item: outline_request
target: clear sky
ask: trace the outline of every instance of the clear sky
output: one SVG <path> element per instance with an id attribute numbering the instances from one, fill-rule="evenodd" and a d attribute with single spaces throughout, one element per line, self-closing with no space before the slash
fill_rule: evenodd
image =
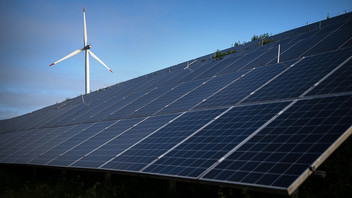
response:
<path id="1" fill-rule="evenodd" d="M 107 1 L 87 0 L 76 1 L 70 0 L 56 0 L 6 1 L 2 0 L 0 6 L 0 120 L 24 114 L 84 93 L 84 53 L 79 54 L 52 67 L 48 65 L 58 60 L 75 50 L 83 47 L 83 22 L 82 7 L 86 9 L 88 41 L 92 46 L 92 51 L 113 70 L 113 74 L 92 58 L 90 60 L 91 91 L 148 73 L 214 52 L 218 49 L 224 49 L 228 48 L 237 41 L 249 41 L 254 34 L 270 33 L 275 34 L 324 19 L 329 13 L 330 17 L 346 12 L 352 12 L 352 0 L 347 0 L 261 1 L 207 0 L 196 0 L 192 1 L 180 0 L 152 0 L 148 1 L 124 0 Z"/>

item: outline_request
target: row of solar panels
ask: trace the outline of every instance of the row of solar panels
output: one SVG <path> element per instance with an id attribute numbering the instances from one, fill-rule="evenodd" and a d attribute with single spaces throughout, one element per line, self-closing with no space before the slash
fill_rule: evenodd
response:
<path id="1" fill-rule="evenodd" d="M 102 169 L 205 180 L 220 182 L 227 182 L 243 185 L 257 185 L 263 187 L 285 190 L 312 165 L 319 156 L 324 152 L 342 135 L 351 133 L 352 112 L 352 94 L 342 94 L 337 96 L 305 98 L 298 100 L 271 102 L 259 104 L 251 104 L 232 107 L 155 116 L 143 118 L 139 118 L 60 127 L 1 134 L 1 149 L 0 159 L 2 163 L 12 163 Z"/>
<path id="2" fill-rule="evenodd" d="M 185 63 L 113 86 L 108 89 L 72 99 L 14 119 L 1 121 L 0 146 L 0 162 L 51 166 L 99 169 L 193 179 L 201 181 L 225 183 L 274 189 L 291 192 L 309 175 L 309 167 L 316 166 L 351 133 L 352 116 L 351 112 L 352 96 L 352 55 L 351 38 L 352 26 L 351 13 L 327 21 L 325 28 L 316 28 L 300 35 L 290 36 L 289 32 L 274 36 L 278 41 L 258 47 L 256 41 L 237 48 L 239 52 L 228 55 L 221 60 L 209 60 L 202 62 L 198 61 L 187 69 Z M 276 64 L 277 46 L 280 42 L 282 53 L 279 59 L 283 61 Z M 244 47 L 254 46 L 246 51 Z"/>

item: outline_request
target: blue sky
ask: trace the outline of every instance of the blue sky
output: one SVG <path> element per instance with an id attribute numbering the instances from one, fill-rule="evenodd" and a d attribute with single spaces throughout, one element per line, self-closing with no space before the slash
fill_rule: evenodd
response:
<path id="1" fill-rule="evenodd" d="M 83 47 L 83 22 L 82 7 L 86 9 L 88 41 L 92 46 L 92 51 L 113 70 L 113 74 L 107 70 L 94 59 L 90 58 L 91 90 L 95 90 L 148 73 L 214 52 L 218 49 L 227 49 L 236 41 L 249 41 L 254 34 L 270 33 L 275 34 L 324 19 L 328 13 L 332 17 L 347 11 L 352 12 L 352 2 L 348 0 L 292 1 L 225 1 L 205 0 L 185 1 L 181 0 L 121 1 L 92 1 L 88 0 L 74 1 L 47 1 L 17 1 L 0 1 L 0 120 L 24 114 L 84 93 L 84 53 L 79 54 L 52 67 L 48 65 L 60 59 L 75 50 Z"/>

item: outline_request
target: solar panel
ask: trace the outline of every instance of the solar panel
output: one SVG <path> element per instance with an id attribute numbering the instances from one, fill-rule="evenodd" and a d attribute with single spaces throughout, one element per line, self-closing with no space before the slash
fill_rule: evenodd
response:
<path id="1" fill-rule="evenodd" d="M 151 115 L 157 112 L 162 109 L 167 105 L 187 94 L 198 87 L 204 82 L 208 80 L 206 79 L 201 79 L 199 80 L 183 83 L 176 87 L 174 89 L 152 102 L 139 109 L 130 115 L 128 116 L 131 117 L 135 117 Z"/>
<path id="2" fill-rule="evenodd" d="M 38 148 L 27 155 L 32 155 L 33 157 L 27 162 L 25 163 L 34 164 L 44 164 L 48 162 L 58 155 L 61 154 L 59 150 L 53 149 L 57 146 L 58 146 L 66 141 L 71 138 L 80 133 L 85 129 L 91 126 L 93 124 L 84 124 L 82 125 L 78 125 L 71 127 L 64 128 L 58 136 L 46 142 Z"/>
<path id="3" fill-rule="evenodd" d="M 187 76 L 181 77 L 179 81 L 176 82 L 180 83 L 183 82 L 187 82 L 195 79 L 201 74 L 205 71 L 206 71 L 214 66 L 214 63 L 209 61 L 207 62 L 197 69 L 193 71 L 190 71 L 190 72 Z"/>
<path id="4" fill-rule="evenodd" d="M 233 73 L 241 69 L 241 68 L 255 60 L 257 57 L 262 55 L 268 50 L 266 46 L 264 49 L 261 49 L 261 48 L 250 51 L 246 54 L 241 56 L 237 61 L 217 73 L 217 75 L 221 75 Z"/>
<path id="5" fill-rule="evenodd" d="M 171 85 L 173 86 L 168 86 L 155 89 L 151 92 L 148 94 L 143 96 L 129 104 L 109 115 L 107 119 L 121 119 L 126 117 L 131 114 L 136 110 L 143 107 L 153 101 L 158 99 L 158 98 L 166 93 L 172 89 L 176 85 Z"/>
<path id="6" fill-rule="evenodd" d="M 115 101 L 115 103 L 111 103 L 107 104 L 104 106 L 106 108 L 103 108 L 94 115 L 89 118 L 89 120 L 94 121 L 100 121 L 106 119 L 112 114 L 117 111 L 137 100 L 141 97 L 145 95 L 150 93 L 153 90 L 143 90 L 141 91 L 132 93 L 129 95 L 121 99 L 122 100 Z"/>
<path id="7" fill-rule="evenodd" d="M 352 32 L 352 27 L 345 27 L 347 28 L 339 29 L 328 36 L 318 44 L 310 49 L 306 52 L 305 52 L 304 56 L 306 56 L 323 52 L 334 50 L 339 48 L 347 41 L 351 38 Z"/>
<path id="8" fill-rule="evenodd" d="M 293 66 L 266 86 L 259 90 L 243 102 L 251 102 L 273 100 L 292 98 L 295 98 L 299 96 L 311 87 L 321 79 L 349 57 L 352 52 L 352 49 L 342 49 L 326 54 L 315 55 L 315 56 L 305 58 Z"/>
<path id="9" fill-rule="evenodd" d="M 196 178 L 218 160 L 232 149 L 236 145 L 237 145 L 275 115 L 287 106 L 289 102 L 281 102 L 277 103 L 272 103 L 234 107 L 203 129 L 194 135 L 189 137 L 185 142 L 164 155 L 142 172 L 148 173 L 169 175 Z"/>
<path id="10" fill-rule="evenodd" d="M 139 119 L 121 120 L 114 122 L 110 125 L 104 128 L 100 128 L 96 129 L 96 133 L 72 147 L 72 148 L 66 150 L 62 153 L 48 164 L 52 165 L 63 165 L 67 166 L 79 160 L 89 153 L 96 149 L 100 146 L 127 130 L 129 128 L 143 120 L 141 118 Z"/>
<path id="11" fill-rule="evenodd" d="M 105 122 L 101 123 L 96 123 L 91 125 L 87 128 L 85 128 L 78 133 L 64 141 L 56 145 L 48 151 L 42 154 L 40 157 L 36 158 L 36 160 L 41 160 L 41 163 L 47 164 L 54 160 L 58 157 L 63 153 L 72 148 L 76 145 L 85 140 L 96 133 L 108 126 L 112 124 L 111 122 Z M 57 165 L 61 165 L 63 164 L 59 164 Z"/>
<path id="12" fill-rule="evenodd" d="M 315 35 L 311 38 L 305 38 L 299 41 L 295 41 L 297 42 L 296 44 L 292 43 L 293 46 L 286 51 L 281 54 L 280 57 L 280 61 L 285 61 L 293 59 L 300 57 L 308 50 L 318 43 L 322 41 L 327 35 L 328 33 L 324 34 Z"/>
<path id="13" fill-rule="evenodd" d="M 266 65 L 272 60 L 276 57 L 277 57 L 278 52 L 278 48 L 277 47 L 273 47 L 262 54 L 258 56 L 252 61 L 240 68 L 240 70 L 249 70 L 256 67 L 261 67 Z M 281 46 L 280 47 L 281 49 Z"/>
<path id="14" fill-rule="evenodd" d="M 239 102 L 258 88 L 263 85 L 268 81 L 273 78 L 281 72 L 287 68 L 281 64 L 276 64 L 252 70 L 241 78 L 225 88 L 217 93 L 213 96 L 204 101 L 199 105 L 195 108 L 206 108 L 213 107 L 226 106 L 233 105 Z"/>
<path id="15" fill-rule="evenodd" d="M 205 99 L 213 94 L 230 83 L 238 79 L 244 72 L 238 72 L 236 73 L 212 78 L 207 81 L 201 86 L 191 92 L 173 103 L 169 105 L 158 113 L 158 114 L 162 114 L 174 112 L 185 111 L 191 108 L 201 102 Z"/>
<path id="16" fill-rule="evenodd" d="M 336 93 L 351 92 L 352 90 L 352 59 L 345 63 L 347 64 L 342 65 L 342 67 L 337 70 L 331 75 L 321 83 L 314 88 L 313 90 L 308 93 L 308 95 L 312 95 L 331 94 Z"/>
<path id="17" fill-rule="evenodd" d="M 203 111 L 191 112 L 186 113 L 166 126 L 129 149 L 112 160 L 103 165 L 102 168 L 107 169 L 121 170 L 138 171 L 168 150 L 196 131 L 202 127 L 221 113 L 225 109 L 217 109 L 213 110 L 207 110 Z"/>
<path id="18" fill-rule="evenodd" d="M 342 96 L 300 100 L 258 133 L 229 155 L 209 172 L 200 179 L 245 185 L 287 190 L 303 181 L 298 179 L 299 178 L 308 176 L 307 172 L 310 167 L 318 166 L 321 162 L 318 158 L 326 158 L 329 150 L 334 149 L 335 145 L 340 138 L 345 134 L 351 134 L 351 130 L 347 130 L 351 127 L 352 119 L 352 95 Z"/>
<path id="19" fill-rule="evenodd" d="M 168 114 L 170 115 L 157 116 L 151 117 L 131 126 L 128 122 L 129 128 L 113 138 L 98 147 L 70 165 L 70 166 L 75 167 L 89 168 L 94 167 L 92 168 L 97 168 L 113 158 L 117 155 L 135 144 L 139 141 L 151 134 L 161 127 L 165 125 L 180 114 Z"/>
<path id="20" fill-rule="evenodd" d="M 214 66 L 207 70 L 197 77 L 197 79 L 210 77 L 215 76 L 218 72 L 227 67 L 228 67 L 234 63 L 243 56 L 239 55 L 238 55 L 236 56 L 226 57 L 222 60 L 217 60 L 217 61 L 214 65 Z"/>
<path id="21" fill-rule="evenodd" d="M 5 157 L 4 161 L 11 162 L 17 162 L 16 160 L 21 157 L 21 156 L 24 152 L 25 154 L 27 150 L 23 150 L 30 146 L 32 142 L 37 141 L 35 140 L 45 135 L 42 133 L 45 133 L 43 129 L 39 129 L 41 130 L 32 130 L 26 131 L 26 132 L 28 136 L 19 138 L 22 141 L 16 141 L 16 142 L 11 148 L 10 146 L 10 150 L 5 151 L 7 155 L 7 157 Z"/>
<path id="22" fill-rule="evenodd" d="M 1 152 L 0 156 L 3 161 L 7 161 L 8 160 L 4 160 L 13 154 L 13 149 L 21 145 L 21 143 L 25 142 L 30 138 L 34 135 L 33 132 L 33 130 L 25 130 L 27 131 L 16 132 L 15 131 L 16 135 L 8 144 L 9 145 L 4 146 L 4 147 L 1 151 Z"/>

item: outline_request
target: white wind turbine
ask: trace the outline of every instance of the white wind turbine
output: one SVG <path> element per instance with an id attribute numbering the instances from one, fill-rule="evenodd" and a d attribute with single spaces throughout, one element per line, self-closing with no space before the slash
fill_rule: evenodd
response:
<path id="1" fill-rule="evenodd" d="M 98 61 L 109 70 L 112 72 L 112 70 L 106 65 L 94 54 L 90 51 L 91 45 L 87 45 L 87 36 L 86 23 L 85 14 L 85 10 L 83 7 L 84 30 L 84 47 L 73 52 L 61 59 L 49 65 L 49 66 L 53 66 L 53 65 L 58 63 L 75 55 L 85 50 L 85 92 L 86 94 L 90 93 L 89 72 L 89 54 Z"/>

